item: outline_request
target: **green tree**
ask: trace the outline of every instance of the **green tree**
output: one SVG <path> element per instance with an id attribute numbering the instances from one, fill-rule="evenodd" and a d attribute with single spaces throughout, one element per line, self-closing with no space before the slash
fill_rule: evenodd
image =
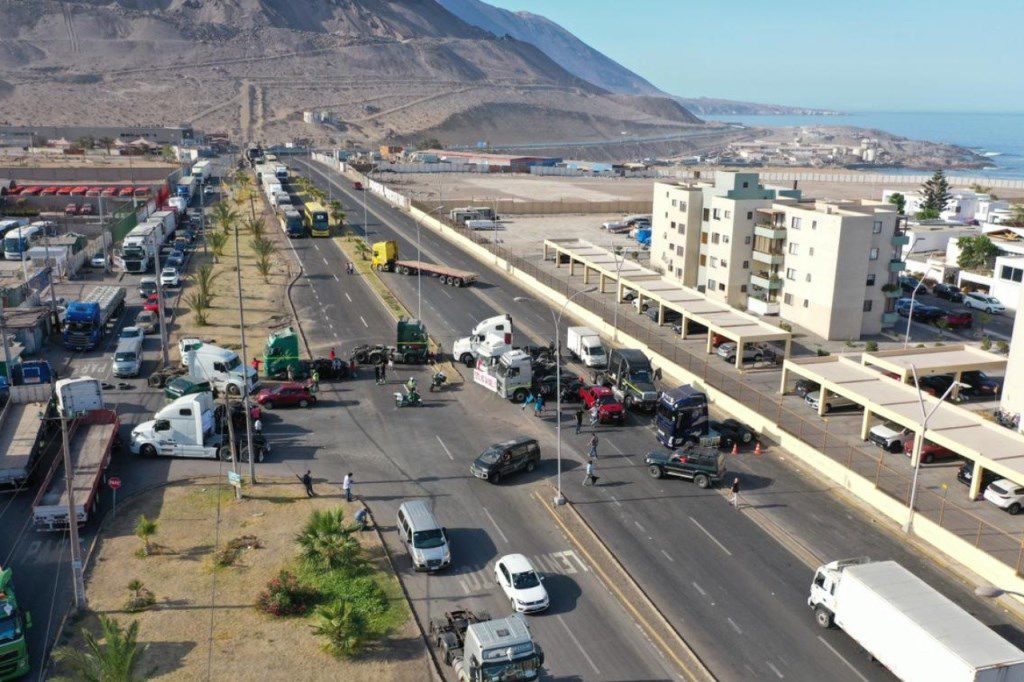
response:
<path id="1" fill-rule="evenodd" d="M 344 221 L 346 218 L 346 214 L 340 201 L 336 199 L 330 202 L 330 217 L 334 224 L 340 228 L 343 226 Z"/>
<path id="2" fill-rule="evenodd" d="M 98 139 L 98 144 L 105 149 L 108 155 L 110 154 L 111 150 L 114 145 L 115 141 L 112 137 L 102 137 Z"/>
<path id="3" fill-rule="evenodd" d="M 197 290 L 191 293 L 185 298 L 185 302 L 188 308 L 193 314 L 197 325 L 202 326 L 206 326 L 208 322 L 207 313 L 210 306 L 210 300 Z"/>
<path id="4" fill-rule="evenodd" d="M 262 237 L 266 231 L 266 224 L 262 217 L 256 217 L 254 218 L 247 218 L 245 221 L 245 228 L 255 237 Z"/>
<path id="5" fill-rule="evenodd" d="M 961 250 L 956 262 L 959 267 L 966 270 L 974 270 L 988 267 L 990 262 L 998 255 L 998 247 L 986 236 L 981 235 L 977 236 L 967 236 L 958 238 L 957 247 Z"/>
<path id="6" fill-rule="evenodd" d="M 206 239 L 208 245 L 216 258 L 222 257 L 228 240 L 228 235 L 224 232 L 212 232 L 207 234 Z"/>
<path id="7" fill-rule="evenodd" d="M 143 514 L 138 517 L 134 532 L 144 543 L 143 554 L 148 556 L 152 550 L 151 539 L 157 532 L 159 523 L 155 520 L 149 519 Z"/>
<path id="8" fill-rule="evenodd" d="M 83 628 L 82 635 L 86 645 L 80 648 L 64 647 L 55 652 L 55 658 L 72 673 L 72 679 L 87 682 L 133 682 L 145 679 L 137 670 L 140 660 L 148 645 L 138 643 L 138 621 L 133 621 L 127 628 L 123 628 L 117 620 L 100 614 L 102 646 L 94 634 Z"/>
<path id="9" fill-rule="evenodd" d="M 164 144 L 160 149 L 160 155 L 163 161 L 169 164 L 173 164 L 177 162 L 176 154 L 171 146 Z"/>
<path id="10" fill-rule="evenodd" d="M 419 141 L 416 146 L 416 149 L 420 151 L 430 149 L 443 149 L 442 143 L 436 138 L 429 138 Z"/>
<path id="11" fill-rule="evenodd" d="M 341 600 L 317 608 L 312 628 L 316 634 L 325 638 L 323 649 L 335 657 L 348 657 L 357 654 L 367 643 L 369 632 L 369 626 L 366 618 L 352 603 Z"/>
<path id="12" fill-rule="evenodd" d="M 1011 219 L 1004 224 L 1017 227 L 1024 227 L 1024 204 L 1015 204 L 1011 206 Z"/>
<path id="13" fill-rule="evenodd" d="M 340 508 L 328 510 L 317 510 L 313 512 L 296 539 L 300 547 L 303 558 L 325 569 L 341 569 L 354 570 L 362 566 L 365 561 L 362 547 L 351 534 L 351 528 L 347 528 L 344 523 L 344 510 Z"/>
<path id="14" fill-rule="evenodd" d="M 218 226 L 225 233 L 229 233 L 238 221 L 239 217 L 238 213 L 230 207 L 228 203 L 224 201 L 219 201 L 213 207 L 211 211 L 211 218 L 214 224 Z"/>
<path id="15" fill-rule="evenodd" d="M 265 283 L 269 283 L 269 275 L 273 268 L 272 267 L 273 263 L 271 254 L 256 254 L 255 265 L 258 272 L 263 278 Z"/>
<path id="16" fill-rule="evenodd" d="M 906 197 L 901 193 L 897 192 L 889 195 L 888 203 L 895 205 L 899 215 L 904 215 L 906 207 Z"/>
<path id="17" fill-rule="evenodd" d="M 921 189 L 923 197 L 923 201 L 921 207 L 923 211 L 931 210 L 940 213 L 945 209 L 951 199 L 951 196 L 949 184 L 942 170 L 937 170 L 931 178 L 923 184 Z"/>
<path id="18" fill-rule="evenodd" d="M 977 322 L 979 331 L 983 336 L 983 340 L 982 345 L 985 350 L 989 349 L 983 345 L 987 342 L 989 347 L 991 347 L 991 341 L 987 335 L 985 335 L 985 329 L 988 323 L 990 323 L 993 316 L 985 311 L 973 311 L 973 319 Z"/>
<path id="19" fill-rule="evenodd" d="M 200 266 L 196 271 L 193 280 L 196 285 L 199 294 L 203 296 L 209 303 L 214 299 L 213 284 L 219 274 L 215 272 L 212 264 L 207 263 Z"/>
<path id="20" fill-rule="evenodd" d="M 82 136 L 84 137 L 77 138 L 73 144 L 75 148 L 85 151 L 91 150 L 95 146 L 95 141 L 93 137 L 89 136 Z"/>

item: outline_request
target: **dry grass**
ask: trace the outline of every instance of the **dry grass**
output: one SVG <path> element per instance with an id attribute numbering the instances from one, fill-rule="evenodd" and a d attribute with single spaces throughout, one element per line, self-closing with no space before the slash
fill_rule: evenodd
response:
<path id="1" fill-rule="evenodd" d="M 293 538 L 313 510 L 343 506 L 350 520 L 357 505 L 345 503 L 339 489 L 318 484 L 318 497 L 307 499 L 298 481 L 267 482 L 246 490 L 247 499 L 235 503 L 231 488 L 213 479 L 176 483 L 144 495 L 119 508 L 117 517 L 106 524 L 86 583 L 91 612 L 77 624 L 70 646 L 81 646 L 80 625 L 98 632 L 98 614 L 111 615 L 123 622 L 140 621 L 140 641 L 149 644 L 139 670 L 148 679 L 185 680 L 205 679 L 262 680 L 270 679 L 371 681 L 429 679 L 430 662 L 393 574 L 381 578 L 403 621 L 381 645 L 354 660 L 337 660 L 322 651 L 307 618 L 273 618 L 257 611 L 253 605 L 268 579 L 290 565 L 298 550 Z M 159 528 L 154 540 L 161 552 L 144 559 L 135 555 L 142 542 L 132 533 L 135 521 L 141 513 L 158 520 Z M 126 584 L 135 577 L 156 594 L 156 605 L 134 615 L 123 611 L 129 592 Z M 215 568 L 215 552 L 239 536 L 258 537 L 260 548 L 242 550 L 232 566 Z M 388 570 L 375 533 L 359 535 L 378 569 Z"/>

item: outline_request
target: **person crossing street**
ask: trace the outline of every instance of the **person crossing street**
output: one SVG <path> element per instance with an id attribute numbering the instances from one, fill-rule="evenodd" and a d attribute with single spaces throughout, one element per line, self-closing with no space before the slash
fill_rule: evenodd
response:
<path id="1" fill-rule="evenodd" d="M 575 414 L 575 434 L 579 435 L 581 432 L 583 421 L 583 415 L 584 413 L 582 408 L 578 408 Z"/>
<path id="2" fill-rule="evenodd" d="M 584 486 L 591 485 L 591 486 L 595 485 L 599 479 L 595 474 L 595 464 L 593 459 L 590 459 L 586 465 L 585 476 L 583 483 Z"/>
<path id="3" fill-rule="evenodd" d="M 597 435 L 593 434 L 589 442 L 589 446 L 588 457 L 592 459 L 597 459 L 598 455 L 598 446 L 599 440 Z"/>
<path id="4" fill-rule="evenodd" d="M 305 487 L 305 491 L 308 497 L 312 497 L 316 495 L 312 487 L 313 481 L 310 470 L 307 470 L 300 480 Z"/>

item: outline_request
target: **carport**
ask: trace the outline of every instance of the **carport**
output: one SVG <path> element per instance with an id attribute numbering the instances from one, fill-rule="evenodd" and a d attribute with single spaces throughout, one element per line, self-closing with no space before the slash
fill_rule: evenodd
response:
<path id="1" fill-rule="evenodd" d="M 969 494 L 972 500 L 979 497 L 983 471 L 988 470 L 1018 483 L 1024 483 L 1024 436 L 986 420 L 977 413 L 926 394 L 922 396 L 926 411 L 934 411 L 928 421 L 927 431 L 923 429 L 923 418 L 917 389 L 881 374 L 852 358 L 840 356 L 788 359 L 783 366 L 780 392 L 785 393 L 792 373 L 820 384 L 822 393 L 819 403 L 819 415 L 823 415 L 829 391 L 845 397 L 864 407 L 861 438 L 866 440 L 873 415 L 893 422 L 914 432 L 915 436 L 910 465 L 916 466 L 926 439 L 972 461 L 975 467 Z"/>
<path id="2" fill-rule="evenodd" d="M 958 385 L 964 372 L 973 371 L 998 371 L 1005 372 L 1007 361 L 1006 357 L 971 346 L 961 344 L 940 347 L 878 351 L 863 354 L 861 361 L 864 366 L 874 366 L 882 370 L 897 375 L 903 383 L 913 384 L 913 367 L 918 377 L 945 374 L 952 374 Z M 952 393 L 953 398 L 959 396 L 959 386 L 954 386 Z"/>
<path id="3" fill-rule="evenodd" d="M 724 304 L 710 301 L 700 292 L 667 278 L 655 271 L 621 258 L 609 250 L 578 239 L 546 239 L 544 243 L 544 259 L 554 259 L 557 268 L 562 268 L 564 259 L 568 264 L 570 276 L 574 275 L 578 266 L 583 266 L 584 284 L 590 284 L 591 271 L 599 274 L 601 291 L 605 293 L 608 280 L 615 282 L 617 302 L 621 302 L 624 288 L 636 292 L 640 310 L 646 304 L 658 304 L 657 324 L 664 324 L 666 309 L 680 314 L 683 318 L 681 337 L 687 338 L 687 324 L 691 321 L 707 328 L 707 353 L 713 352 L 712 338 L 716 333 L 737 343 L 736 368 L 741 371 L 743 366 L 743 348 L 748 344 L 768 342 L 782 342 L 784 346 L 783 357 L 788 358 L 791 351 L 791 333 Z"/>

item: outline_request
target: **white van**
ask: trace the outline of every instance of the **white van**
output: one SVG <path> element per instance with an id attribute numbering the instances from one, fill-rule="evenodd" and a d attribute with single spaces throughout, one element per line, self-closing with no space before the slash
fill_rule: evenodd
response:
<path id="1" fill-rule="evenodd" d="M 446 529 L 439 524 L 425 501 L 421 500 L 411 500 L 402 503 L 398 511 L 396 527 L 406 547 L 416 571 L 435 571 L 451 565 L 451 548 Z"/>
<path id="2" fill-rule="evenodd" d="M 135 336 L 133 337 L 123 337 L 118 341 L 113 360 L 113 375 L 119 377 L 135 377 L 140 373 L 142 362 L 142 351 L 144 336 Z"/>

